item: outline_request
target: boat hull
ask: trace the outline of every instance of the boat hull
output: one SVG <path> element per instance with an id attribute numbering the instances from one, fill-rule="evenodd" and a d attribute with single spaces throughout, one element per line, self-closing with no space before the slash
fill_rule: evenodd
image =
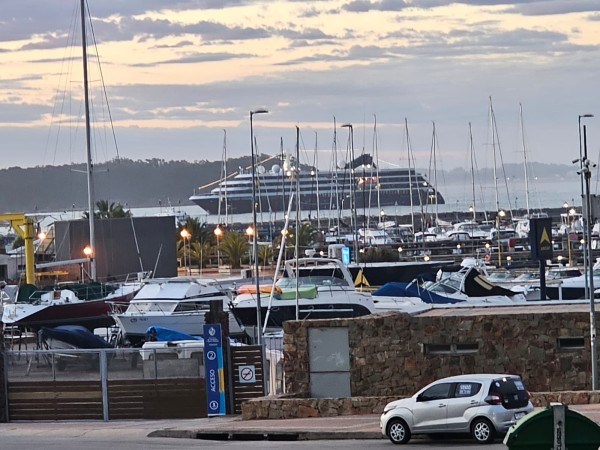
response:
<path id="1" fill-rule="evenodd" d="M 366 305 L 347 303 L 337 303 L 335 304 L 327 304 L 299 305 L 299 320 L 314 319 L 331 319 L 359 317 L 371 314 L 372 312 Z M 296 320 L 296 306 L 291 304 L 289 305 L 272 307 L 269 313 L 267 327 L 281 328 L 284 322 L 290 320 Z M 257 313 L 256 308 L 248 307 L 233 307 L 232 312 L 245 327 L 255 327 L 257 324 Z M 264 326 L 267 319 L 267 306 L 261 308 L 262 325 Z"/>
<path id="2" fill-rule="evenodd" d="M 385 193 L 381 192 L 378 200 L 376 191 L 370 193 L 358 191 L 355 196 L 357 210 L 369 208 L 404 206 L 411 206 L 410 194 L 401 192 Z M 318 211 L 337 210 L 345 204 L 340 201 L 333 201 L 329 195 L 319 195 L 318 203 L 316 193 L 301 195 L 302 211 Z M 265 212 L 282 212 L 287 211 L 289 200 L 289 195 L 277 194 L 266 195 L 258 193 L 259 210 Z M 222 212 L 225 207 L 225 200 L 217 195 L 206 194 L 189 197 L 192 201 L 210 214 L 218 214 L 220 202 Z M 252 196 L 238 197 L 231 195 L 227 201 L 228 214 L 246 214 L 252 212 Z M 412 205 L 436 203 L 422 191 L 420 200 L 418 192 L 414 192 Z M 437 198 L 437 204 L 445 204 L 443 197 L 438 191 Z M 350 207 L 347 201 L 346 208 Z"/>

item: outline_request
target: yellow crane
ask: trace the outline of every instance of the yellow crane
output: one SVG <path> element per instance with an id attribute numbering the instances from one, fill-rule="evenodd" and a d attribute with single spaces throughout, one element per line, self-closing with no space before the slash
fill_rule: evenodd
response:
<path id="1" fill-rule="evenodd" d="M 34 236 L 34 224 L 33 219 L 26 217 L 24 213 L 7 213 L 3 214 L 0 214 L 0 222 L 8 222 L 13 230 L 25 241 L 25 264 L 26 282 L 29 284 L 35 284 L 34 257 L 34 249 L 33 244 Z"/>

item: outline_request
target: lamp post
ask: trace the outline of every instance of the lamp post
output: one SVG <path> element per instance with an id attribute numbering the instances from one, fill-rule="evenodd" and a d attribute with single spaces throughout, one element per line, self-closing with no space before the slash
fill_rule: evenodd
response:
<path id="1" fill-rule="evenodd" d="M 354 175 L 354 150 L 353 129 L 353 125 L 348 123 L 341 126 L 349 129 L 350 149 L 351 158 L 350 169 L 351 173 L 350 178 L 350 190 L 351 210 L 353 222 L 353 250 L 355 257 L 355 262 L 359 262 L 358 255 L 357 215 L 356 208 L 356 202 L 355 185 L 356 181 Z"/>
<path id="2" fill-rule="evenodd" d="M 223 233 L 223 231 L 218 224 L 214 231 L 215 237 L 216 237 L 217 251 L 217 268 L 221 267 L 220 266 L 220 238 Z"/>
<path id="3" fill-rule="evenodd" d="M 595 306 L 594 295 L 593 260 L 591 241 L 591 232 L 593 215 L 591 209 L 591 196 L 590 191 L 591 167 L 595 166 L 588 160 L 587 147 L 586 125 L 583 125 L 583 153 L 580 159 L 580 164 L 581 168 L 580 173 L 585 190 L 583 197 L 585 201 L 584 227 L 585 243 L 584 249 L 587 249 L 587 256 L 591 259 L 588 262 L 588 273 L 586 274 L 589 279 L 590 319 L 590 339 L 592 378 L 592 390 L 597 390 L 598 384 L 598 367 L 596 341 L 596 329 Z M 593 117 L 590 113 L 579 117 Z"/>
<path id="4" fill-rule="evenodd" d="M 88 265 L 91 265 L 91 262 L 93 258 L 93 250 L 91 246 L 87 244 L 83 250 L 84 255 L 89 259 Z M 83 264 L 82 267 L 81 281 L 84 282 L 84 277 L 83 268 Z"/>
<path id="5" fill-rule="evenodd" d="M 257 204 L 256 191 L 257 187 L 256 168 L 256 158 L 254 145 L 253 122 L 253 116 L 256 114 L 267 114 L 269 111 L 265 109 L 257 109 L 249 112 L 250 124 L 251 152 L 252 168 L 252 209 L 254 237 L 253 242 L 254 270 L 255 274 L 256 296 L 257 320 L 257 344 L 262 346 L 262 318 L 259 276 L 258 247 L 257 236 Z"/>
<path id="6" fill-rule="evenodd" d="M 180 235 L 183 239 L 183 247 L 184 267 L 186 272 L 189 276 L 191 273 L 191 265 L 190 261 L 191 253 L 191 247 L 188 254 L 188 241 L 191 237 L 190 232 L 185 228 L 181 230 Z"/>
<path id="7" fill-rule="evenodd" d="M 501 267 L 502 263 L 501 256 L 501 247 L 500 230 L 500 226 L 501 220 L 506 214 L 504 210 L 500 210 L 497 212 L 496 219 L 496 238 L 498 242 L 497 244 L 498 252 L 498 267 Z"/>
<path id="8" fill-rule="evenodd" d="M 593 117 L 593 114 L 582 114 L 578 116 L 578 123 L 579 145 L 579 156 L 580 170 L 579 174 L 581 175 L 580 180 L 581 189 L 582 207 L 582 213 L 585 208 L 584 207 L 585 200 L 584 185 L 584 177 L 583 173 L 584 163 L 582 139 L 581 128 L 581 118 L 589 118 Z M 588 258 L 587 245 L 583 245 L 584 274 L 587 273 L 588 265 Z M 590 292 L 588 281 L 587 277 L 584 277 L 584 286 L 585 298 L 589 298 Z M 584 238 L 585 236 L 585 229 L 587 217 L 581 217 L 584 222 Z"/>

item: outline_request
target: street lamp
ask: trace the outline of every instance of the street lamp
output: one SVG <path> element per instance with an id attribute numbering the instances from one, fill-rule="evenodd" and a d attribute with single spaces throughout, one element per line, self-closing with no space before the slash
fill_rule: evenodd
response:
<path id="1" fill-rule="evenodd" d="M 214 231 L 215 237 L 216 237 L 217 249 L 217 268 L 221 267 L 220 266 L 220 247 L 219 240 L 223 233 L 223 231 L 220 227 L 218 224 Z"/>
<path id="2" fill-rule="evenodd" d="M 86 245 L 83 250 L 85 257 L 89 259 L 88 265 L 91 265 L 91 262 L 93 258 L 93 249 L 92 249 L 91 245 Z M 82 282 L 84 281 L 83 264 L 82 262 L 81 269 L 81 278 Z"/>
<path id="3" fill-rule="evenodd" d="M 355 187 L 354 159 L 354 149 L 353 128 L 352 124 L 348 123 L 341 126 L 349 129 L 350 149 L 350 156 L 351 160 L 350 165 L 350 169 L 351 173 L 350 178 L 350 190 L 351 210 L 353 222 L 353 249 L 355 257 L 355 262 L 358 262 L 358 243 L 357 226 L 358 228 L 357 219 Z"/>
<path id="4" fill-rule="evenodd" d="M 585 244 L 584 249 L 588 251 L 586 256 L 590 258 L 587 269 L 589 272 L 586 274 L 589 279 L 589 283 L 588 290 L 590 302 L 590 340 L 592 375 L 592 390 L 597 390 L 598 380 L 598 367 L 596 341 L 596 327 L 595 308 L 592 252 L 591 239 L 592 217 L 590 188 L 591 170 L 595 165 L 588 160 L 587 145 L 586 126 L 583 124 L 583 152 L 580 156 L 580 173 L 582 186 L 585 186 L 585 192 L 582 191 L 582 197 L 585 201 L 584 216 L 584 228 Z M 591 114 L 579 115 L 579 123 L 582 117 L 594 117 Z M 582 143 L 580 136 L 580 149 Z M 581 137 L 581 125 L 579 131 Z"/>
<path id="5" fill-rule="evenodd" d="M 496 216 L 496 238 L 498 242 L 497 244 L 498 250 L 498 267 L 501 267 L 502 263 L 501 258 L 501 248 L 500 229 L 500 225 L 501 221 L 505 216 L 506 215 L 505 211 L 501 209 L 502 210 L 499 210 Z"/>
<path id="6" fill-rule="evenodd" d="M 190 263 L 191 253 L 191 247 L 188 254 L 188 247 L 187 242 L 191 237 L 191 233 L 185 228 L 181 230 L 180 235 L 183 239 L 183 247 L 184 267 L 188 275 L 192 274 L 191 273 Z"/>
<path id="7" fill-rule="evenodd" d="M 258 109 L 249 112 L 250 124 L 251 152 L 252 168 L 252 202 L 253 230 L 256 231 L 257 227 L 257 204 L 256 191 L 257 187 L 256 168 L 256 158 L 254 145 L 253 122 L 253 116 L 256 114 L 267 114 L 269 111 L 265 109 Z M 253 243 L 254 265 L 256 292 L 257 324 L 257 344 L 262 346 L 262 311 L 260 293 L 259 274 L 258 247 L 257 236 L 255 233 Z"/>
<path id="8" fill-rule="evenodd" d="M 581 125 L 581 119 L 594 117 L 592 113 L 578 115 L 578 124 L 579 146 L 579 155 L 580 173 L 579 171 L 580 178 L 582 205 L 582 213 L 585 209 L 584 204 L 585 195 L 584 190 L 584 179 L 583 172 L 585 161 L 584 161 L 582 140 Z M 588 265 L 591 267 L 594 266 L 588 264 L 588 252 L 587 246 L 583 245 L 584 274 L 587 273 Z M 590 293 L 590 289 L 588 285 L 588 278 L 584 276 L 584 286 L 585 298 L 591 298 Z M 584 237 L 586 227 L 587 217 L 582 217 L 584 224 Z"/>

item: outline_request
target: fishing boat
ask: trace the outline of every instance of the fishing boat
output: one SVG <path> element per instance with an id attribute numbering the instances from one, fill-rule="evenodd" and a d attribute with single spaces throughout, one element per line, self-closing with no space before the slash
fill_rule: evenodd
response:
<path id="1" fill-rule="evenodd" d="M 270 328 L 280 328 L 284 321 L 291 320 L 343 318 L 364 316 L 375 312 L 373 300 L 370 294 L 356 291 L 352 277 L 348 269 L 338 259 L 312 257 L 288 260 L 284 264 L 283 276 L 276 282 L 273 294 L 262 296 L 261 309 L 262 324 Z M 238 294 L 232 301 L 231 311 L 245 327 L 255 327 L 257 323 L 257 293 Z"/>
<path id="2" fill-rule="evenodd" d="M 355 209 L 368 208 L 373 204 L 381 207 L 406 206 L 413 204 L 444 204 L 444 198 L 432 184 L 428 182 L 423 174 L 418 173 L 413 169 L 376 167 L 371 156 L 366 153 L 348 163 L 340 162 L 338 168 L 332 171 L 302 170 L 298 173 L 299 195 L 300 202 L 304 211 L 310 210 L 314 211 L 326 209 L 343 209 L 344 203 L 354 189 Z M 211 214 L 216 214 L 227 205 L 229 214 L 252 213 L 252 171 L 240 168 L 228 177 L 204 187 L 197 193 L 191 196 L 190 200 Z M 263 211 L 276 212 L 286 211 L 291 193 L 296 190 L 296 180 L 289 169 L 295 164 L 289 155 L 285 155 L 282 165 L 274 163 L 269 171 L 261 164 L 255 169 L 258 180 L 257 201 Z M 345 202 L 348 208 L 350 202 Z M 216 187 L 209 189 L 216 183 Z"/>

